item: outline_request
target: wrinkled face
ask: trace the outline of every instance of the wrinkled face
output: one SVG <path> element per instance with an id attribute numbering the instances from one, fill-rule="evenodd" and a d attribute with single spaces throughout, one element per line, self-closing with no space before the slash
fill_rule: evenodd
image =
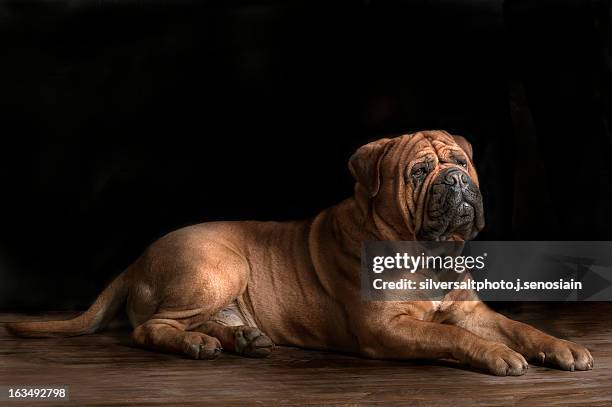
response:
<path id="1" fill-rule="evenodd" d="M 441 131 L 427 131 L 390 139 L 382 139 L 360 148 L 351 159 L 349 166 L 358 182 L 357 195 L 369 199 L 375 220 L 380 228 L 394 231 L 398 238 L 410 238 L 418 240 L 439 241 L 453 240 L 457 241 L 473 239 L 484 226 L 482 199 L 475 170 L 472 163 L 471 147 L 464 138 Z"/>

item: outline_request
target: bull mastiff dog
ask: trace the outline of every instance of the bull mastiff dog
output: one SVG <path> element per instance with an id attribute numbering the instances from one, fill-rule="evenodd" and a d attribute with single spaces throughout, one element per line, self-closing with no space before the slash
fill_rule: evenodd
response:
<path id="1" fill-rule="evenodd" d="M 73 320 L 11 323 L 7 327 L 16 334 L 27 337 L 70 336 L 92 333 L 103 327 L 125 300 L 135 343 L 142 347 L 184 355 L 196 359 L 213 359 L 225 350 L 249 357 L 269 356 L 275 344 L 357 353 L 370 358 L 393 359 L 451 359 L 496 375 L 522 375 L 529 369 L 527 360 L 556 366 L 565 370 L 588 370 L 593 368 L 593 358 L 583 346 L 548 335 L 526 324 L 511 320 L 493 311 L 480 301 L 453 301 L 452 294 L 440 301 L 367 301 L 362 298 L 360 288 L 360 255 L 362 242 L 376 240 L 462 241 L 474 238 L 484 225 L 482 202 L 470 144 L 462 137 L 442 131 L 424 131 L 413 134 L 377 140 L 358 149 L 350 159 L 349 168 L 356 181 L 355 195 L 307 220 L 291 222 L 213 222 L 187 227 L 168 234 L 154 243 L 103 291 L 88 310 Z"/>

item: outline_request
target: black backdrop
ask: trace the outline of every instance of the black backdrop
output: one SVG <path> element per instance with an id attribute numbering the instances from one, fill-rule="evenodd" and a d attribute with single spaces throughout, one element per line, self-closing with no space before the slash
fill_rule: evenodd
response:
<path id="1" fill-rule="evenodd" d="M 284 220 L 308 217 L 351 194 L 353 185 L 345 163 L 355 147 L 378 137 L 440 127 L 465 136 L 473 143 L 485 201 L 487 225 L 480 239 L 610 240 L 611 152 L 611 33 L 609 1 L 375 1 L 295 1 L 291 0 L 170 2 L 36 1 L 0 1 L 0 118 L 2 147 L 0 151 L 0 309 L 21 311 L 86 307 L 105 284 L 157 237 L 178 227 L 207 220 L 252 219 Z"/>

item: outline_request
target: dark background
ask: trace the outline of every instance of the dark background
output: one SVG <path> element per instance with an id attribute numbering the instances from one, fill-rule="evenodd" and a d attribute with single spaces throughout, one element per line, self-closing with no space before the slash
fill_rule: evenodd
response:
<path id="1" fill-rule="evenodd" d="M 478 238 L 492 240 L 612 240 L 609 210 L 612 187 L 611 87 L 612 75 L 610 1 L 311 1 L 292 0 L 171 2 L 55 1 L 0 1 L 0 194 L 0 309 L 23 311 L 86 307 L 105 284 L 155 239 L 178 227 L 201 221 L 239 219 L 280 220 L 306 218 L 352 194 L 353 182 L 345 164 L 357 146 L 386 135 L 441 128 L 467 137 L 473 144 L 485 202 L 487 226 Z"/>

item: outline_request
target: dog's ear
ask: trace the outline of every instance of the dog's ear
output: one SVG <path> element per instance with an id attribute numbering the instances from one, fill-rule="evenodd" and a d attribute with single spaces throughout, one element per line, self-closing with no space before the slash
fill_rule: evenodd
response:
<path id="1" fill-rule="evenodd" d="M 454 140 L 463 150 L 468 156 L 471 162 L 472 160 L 473 162 L 473 151 L 472 146 L 463 136 L 453 135 L 452 136 Z"/>
<path id="2" fill-rule="evenodd" d="M 370 197 L 376 196 L 380 187 L 380 164 L 386 152 L 391 145 L 389 138 L 384 138 L 365 145 L 361 147 L 353 154 L 349 160 L 349 169 L 356 181 L 364 187 L 368 192 Z"/>

